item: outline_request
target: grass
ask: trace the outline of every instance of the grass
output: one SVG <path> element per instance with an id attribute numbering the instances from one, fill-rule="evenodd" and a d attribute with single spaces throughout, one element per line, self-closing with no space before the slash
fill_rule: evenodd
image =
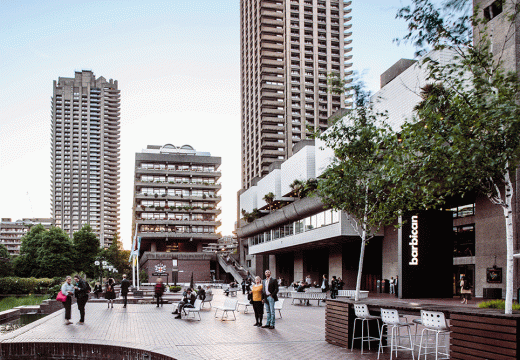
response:
<path id="1" fill-rule="evenodd" d="M 505 309 L 505 301 L 503 300 L 489 300 L 491 301 L 487 301 L 479 303 L 478 306 L 480 308 L 486 308 L 501 309 L 501 310 Z M 512 303 L 512 309 L 515 310 L 520 310 L 520 304 L 516 303 Z"/>
<path id="2" fill-rule="evenodd" d="M 38 305 L 45 300 L 49 298 L 49 295 L 40 296 L 28 295 L 30 296 L 16 297 L 7 297 L 0 300 L 0 312 L 11 309 L 18 306 L 33 305 Z"/>

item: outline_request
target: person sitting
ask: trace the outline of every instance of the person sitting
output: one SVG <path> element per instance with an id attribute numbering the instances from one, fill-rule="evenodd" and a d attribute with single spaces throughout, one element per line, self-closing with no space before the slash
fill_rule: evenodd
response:
<path id="1" fill-rule="evenodd" d="M 316 288 L 320 288 L 320 285 L 315 281 L 314 280 L 312 287 Z"/>
<path id="2" fill-rule="evenodd" d="M 103 292 L 102 288 L 100 284 L 100 282 L 96 282 L 94 287 L 93 292 L 97 299 L 98 297 L 99 299 L 99 294 Z"/>
<path id="3" fill-rule="evenodd" d="M 228 288 L 224 290 L 224 294 L 227 296 L 229 296 L 230 290 L 230 288 L 236 288 L 238 287 L 238 283 L 234 281 L 232 281 L 229 285 L 229 287 Z"/>
<path id="4" fill-rule="evenodd" d="M 296 290 L 298 292 L 304 292 L 306 287 L 307 287 L 305 281 L 301 280 Z"/>
<path id="5" fill-rule="evenodd" d="M 203 301 L 205 300 L 206 296 L 206 292 L 199 284 L 197 294 L 197 298 L 198 298 Z"/>
<path id="6" fill-rule="evenodd" d="M 186 308 L 193 308 L 196 299 L 196 295 L 193 293 L 191 288 L 188 288 L 184 294 L 184 296 L 183 300 L 178 303 L 177 304 L 177 309 L 171 314 L 179 314 L 174 318 L 178 319 L 181 319 L 181 314 L 183 309 Z"/>

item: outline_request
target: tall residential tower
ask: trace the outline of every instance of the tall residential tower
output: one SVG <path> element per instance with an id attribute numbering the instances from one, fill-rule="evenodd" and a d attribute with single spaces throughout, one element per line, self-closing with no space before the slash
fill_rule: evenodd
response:
<path id="1" fill-rule="evenodd" d="M 51 168 L 51 212 L 56 226 L 61 228 L 71 236 L 85 224 L 89 224 L 99 237 L 102 246 L 109 246 L 114 235 L 119 232 L 120 154 L 120 94 L 117 81 L 107 80 L 103 77 L 96 78 L 92 71 L 75 72 L 74 78 L 59 77 L 58 81 L 54 81 L 51 113 L 52 117 L 51 128 L 52 155 Z"/>
<path id="2" fill-rule="evenodd" d="M 336 74 L 343 79 L 352 73 L 344 71 L 352 65 L 348 61 L 352 58 L 350 44 L 350 1 L 324 0 L 241 0 L 241 91 L 242 189 L 248 189 L 252 184 L 252 180 L 266 175 L 269 171 L 269 165 L 276 161 L 283 161 L 292 155 L 293 145 L 308 137 L 311 131 L 328 128 L 327 119 L 334 112 L 344 106 L 345 95 L 332 95 L 327 90 L 327 74 Z"/>

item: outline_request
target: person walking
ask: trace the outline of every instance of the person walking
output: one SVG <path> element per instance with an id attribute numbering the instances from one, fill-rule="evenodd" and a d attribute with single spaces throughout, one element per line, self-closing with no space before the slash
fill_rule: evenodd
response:
<path id="1" fill-rule="evenodd" d="M 251 293 L 250 291 L 251 297 L 251 303 L 253 307 L 256 321 L 254 326 L 262 327 L 263 311 L 263 306 L 262 299 L 263 287 L 261 279 L 258 275 L 255 278 L 255 282 L 252 286 Z"/>
<path id="2" fill-rule="evenodd" d="M 74 293 L 77 299 L 77 303 L 80 314 L 80 319 L 77 325 L 83 325 L 85 318 L 85 306 L 88 300 L 89 295 L 88 294 L 90 287 L 79 275 L 75 275 L 74 278 L 75 284 L 74 289 Z"/>
<path id="3" fill-rule="evenodd" d="M 265 306 L 267 316 L 267 320 L 266 324 L 261 327 L 264 328 L 275 329 L 275 311 L 274 307 L 275 303 L 278 299 L 277 294 L 279 289 L 277 280 L 271 277 L 271 271 L 266 269 L 265 273 L 266 277 L 263 284 L 262 295 L 262 299 Z"/>
<path id="4" fill-rule="evenodd" d="M 72 295 L 74 295 L 74 293 L 75 289 L 73 284 L 72 283 L 72 278 L 69 276 L 67 276 L 65 281 L 61 288 L 61 293 L 66 296 L 66 300 L 63 304 L 65 309 L 65 325 L 69 325 L 73 323 L 70 321 L 71 317 L 71 313 Z"/>
<path id="5" fill-rule="evenodd" d="M 322 292 L 327 292 L 329 289 L 329 282 L 326 274 L 324 274 L 322 280 L 321 286 Z"/>
<path id="6" fill-rule="evenodd" d="M 123 297 L 123 301 L 124 303 L 123 308 L 126 308 L 127 304 L 127 298 L 129 290 L 130 284 L 129 280 L 127 280 L 127 276 L 125 273 L 123 276 L 123 279 L 121 283 L 121 296 Z"/>
<path id="7" fill-rule="evenodd" d="M 241 283 L 241 284 L 243 295 L 245 295 L 246 291 L 246 280 L 244 277 Z"/>
<path id="8" fill-rule="evenodd" d="M 331 284 L 330 290 L 331 288 L 331 295 L 330 293 L 331 299 L 336 299 L 338 292 L 338 282 L 335 275 L 334 277 L 333 275 L 332 279 Z"/>
<path id="9" fill-rule="evenodd" d="M 108 308 L 113 308 L 113 302 L 115 298 L 115 292 L 114 288 L 115 282 L 113 278 L 109 278 L 106 283 L 105 288 L 105 299 L 107 300 Z"/>
<path id="10" fill-rule="evenodd" d="M 466 304 L 468 303 L 468 300 L 471 295 L 471 285 L 469 281 L 465 275 L 461 273 L 460 277 L 460 281 L 459 283 L 461 290 L 460 288 L 460 292 L 463 297 L 463 299 L 461 303 Z"/>
<path id="11" fill-rule="evenodd" d="M 157 300 L 157 306 L 158 308 L 160 304 L 162 308 L 162 297 L 165 291 L 165 286 L 163 283 L 162 278 L 158 278 L 155 287 L 155 296 Z"/>

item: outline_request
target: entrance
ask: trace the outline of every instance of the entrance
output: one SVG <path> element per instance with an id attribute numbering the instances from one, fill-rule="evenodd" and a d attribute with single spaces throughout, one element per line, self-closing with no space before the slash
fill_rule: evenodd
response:
<path id="1" fill-rule="evenodd" d="M 472 264 L 468 265 L 453 265 L 453 296 L 460 296 L 460 288 L 459 283 L 461 274 L 466 276 L 467 280 L 469 281 L 472 286 L 472 294 L 474 297 L 474 288 L 475 280 L 474 282 L 475 265 Z"/>

